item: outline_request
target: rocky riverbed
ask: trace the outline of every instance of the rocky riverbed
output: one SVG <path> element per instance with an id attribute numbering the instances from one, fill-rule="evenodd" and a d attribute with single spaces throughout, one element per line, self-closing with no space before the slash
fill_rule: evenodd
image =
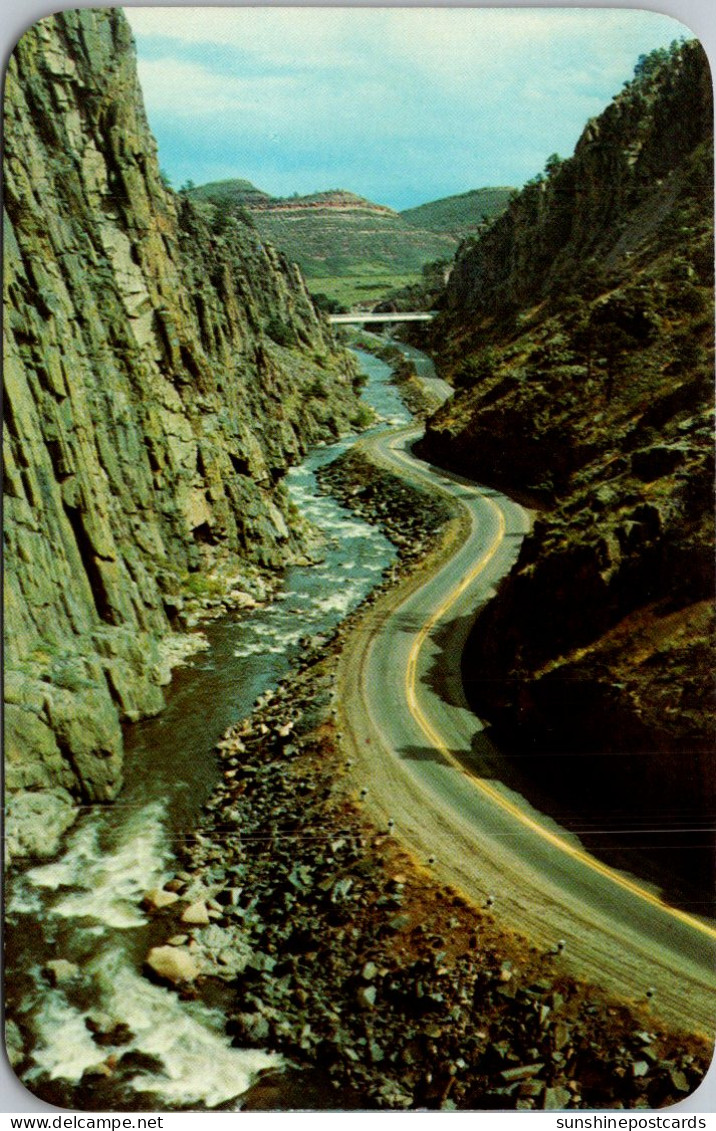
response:
<path id="1" fill-rule="evenodd" d="M 334 716 L 335 660 L 346 637 L 360 623 L 360 608 L 331 636 L 306 639 L 298 669 L 259 699 L 252 715 L 229 730 L 219 745 L 222 777 L 193 836 L 180 847 L 176 875 L 143 899 L 154 915 L 154 944 L 146 956 L 146 973 L 189 999 L 199 996 L 221 1006 L 236 1046 L 277 1049 L 286 1058 L 286 1069 L 265 1074 L 245 1097 L 246 1110 L 295 1107 L 415 1109 L 537 1109 L 662 1106 L 683 1098 L 702 1080 L 711 1056 L 706 1040 L 668 1030 L 658 1019 L 658 1002 L 618 1002 L 563 973 L 558 943 L 547 953 L 497 927 L 490 907 L 474 908 L 405 854 L 386 828 L 373 827 L 362 811 L 361 795 L 342 752 Z M 447 516 L 440 505 L 421 496 L 406 507 L 407 487 L 350 456 L 322 473 L 331 490 L 382 525 L 399 546 L 399 561 L 387 571 L 386 586 L 412 567 Z"/>

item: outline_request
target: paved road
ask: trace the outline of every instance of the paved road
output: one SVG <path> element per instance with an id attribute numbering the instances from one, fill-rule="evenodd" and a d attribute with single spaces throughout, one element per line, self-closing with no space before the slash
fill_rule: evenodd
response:
<path id="1" fill-rule="evenodd" d="M 356 792 L 367 786 L 366 805 L 378 823 L 396 822 L 394 833 L 424 862 L 435 856 L 432 868 L 480 906 L 494 896 L 494 913 L 504 926 L 516 928 L 545 951 L 564 943 L 563 961 L 569 970 L 633 1001 L 645 1001 L 648 988 L 655 989 L 653 1009 L 669 1020 L 712 1035 L 716 1016 L 716 989 L 713 978 L 716 926 L 663 904 L 657 891 L 631 876 L 612 870 L 586 853 L 577 838 L 541 814 L 499 778 L 500 757 L 466 703 L 460 677 L 460 654 L 475 613 L 514 563 L 529 520 L 525 511 L 506 497 L 416 460 L 408 448 L 418 432 L 405 430 L 399 434 L 385 433 L 365 442 L 372 459 L 398 471 L 404 478 L 430 485 L 455 501 L 461 516 L 450 525 L 449 544 L 415 576 L 374 605 L 348 643 L 341 662 L 340 724 L 356 758 L 352 777 Z"/>

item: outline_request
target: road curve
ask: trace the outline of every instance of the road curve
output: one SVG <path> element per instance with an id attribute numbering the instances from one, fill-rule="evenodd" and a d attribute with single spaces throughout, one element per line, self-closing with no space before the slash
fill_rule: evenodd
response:
<path id="1" fill-rule="evenodd" d="M 716 986 L 713 975 L 716 952 L 716 925 L 664 904 L 656 890 L 639 879 L 611 869 L 587 853 L 578 840 L 536 809 L 498 777 L 500 756 L 467 706 L 460 675 L 460 656 L 476 612 L 513 565 L 529 522 L 525 510 L 506 497 L 418 460 L 409 449 L 420 430 L 381 433 L 363 442 L 362 451 L 406 479 L 448 497 L 459 510 L 443 543 L 420 570 L 370 608 L 346 643 L 339 668 L 339 720 L 354 759 L 353 782 L 357 792 L 367 788 L 366 806 L 379 826 L 392 819 L 394 835 L 438 875 L 479 906 L 493 896 L 495 917 L 547 951 L 563 943 L 562 963 L 573 973 L 634 1002 L 645 1002 L 648 988 L 655 992 L 654 1012 L 675 1024 L 713 1036 L 716 1013 Z"/>

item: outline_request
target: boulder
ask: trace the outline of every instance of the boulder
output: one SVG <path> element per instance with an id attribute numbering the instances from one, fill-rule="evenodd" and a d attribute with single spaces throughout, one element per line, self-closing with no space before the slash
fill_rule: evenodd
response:
<path id="1" fill-rule="evenodd" d="M 572 1098 L 572 1094 L 566 1087 L 560 1086 L 546 1088 L 544 1098 L 544 1110 L 558 1110 L 566 1107 L 570 1102 Z"/>
<path id="2" fill-rule="evenodd" d="M 232 1018 L 231 1029 L 236 1032 L 236 1040 L 237 1044 L 253 1047 L 263 1047 L 267 1044 L 270 1033 L 269 1021 L 260 1013 L 241 1013 Z"/>
<path id="3" fill-rule="evenodd" d="M 356 992 L 356 999 L 360 1008 L 365 1009 L 372 1009 L 375 1005 L 377 993 L 375 986 L 371 985 L 365 987 L 361 985 Z"/>
<path id="4" fill-rule="evenodd" d="M 204 926 L 209 924 L 210 920 L 209 912 L 204 901 L 197 901 L 186 908 L 181 916 L 181 921 L 188 925 Z"/>
<path id="5" fill-rule="evenodd" d="M 163 889 L 152 889 L 146 892 L 142 900 L 142 905 L 146 910 L 155 911 L 163 909 L 179 901 L 179 894 Z"/>
<path id="6" fill-rule="evenodd" d="M 146 957 L 145 964 L 149 972 L 161 981 L 174 986 L 195 981 L 199 973 L 199 969 L 193 957 L 188 948 L 171 946 L 159 946 L 151 949 Z"/>
<path id="7" fill-rule="evenodd" d="M 66 983 L 74 979 L 79 974 L 79 968 L 76 964 L 64 959 L 53 959 L 46 963 L 43 969 L 43 973 L 47 981 L 53 986 L 58 986 Z"/>

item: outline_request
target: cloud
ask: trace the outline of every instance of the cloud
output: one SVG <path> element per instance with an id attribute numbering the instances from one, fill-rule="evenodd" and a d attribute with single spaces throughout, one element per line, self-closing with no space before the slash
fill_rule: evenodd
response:
<path id="1" fill-rule="evenodd" d="M 276 8 L 261 6 L 226 8 L 132 8 L 125 11 L 135 33 L 143 38 L 158 37 L 178 45 L 201 45 L 222 50 L 229 48 L 260 56 L 267 66 L 293 65 L 298 57 L 307 65 L 331 64 L 339 65 L 360 46 L 359 42 L 351 42 L 351 30 L 374 32 L 374 21 L 361 9 Z"/>

